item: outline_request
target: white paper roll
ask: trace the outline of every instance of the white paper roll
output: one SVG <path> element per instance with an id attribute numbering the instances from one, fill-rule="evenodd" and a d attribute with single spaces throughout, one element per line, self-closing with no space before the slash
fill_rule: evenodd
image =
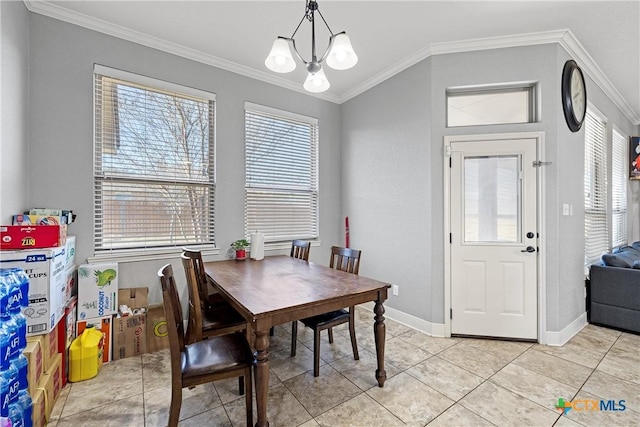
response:
<path id="1" fill-rule="evenodd" d="M 250 237 L 251 241 L 250 258 L 256 260 L 260 260 L 264 259 L 264 237 L 265 237 L 264 233 L 254 232 L 256 233 L 252 233 Z"/>

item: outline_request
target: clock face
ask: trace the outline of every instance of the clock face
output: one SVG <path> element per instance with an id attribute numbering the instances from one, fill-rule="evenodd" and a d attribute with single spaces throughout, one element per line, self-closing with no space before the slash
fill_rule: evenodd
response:
<path id="1" fill-rule="evenodd" d="M 586 87 L 583 74 L 574 60 L 568 60 L 565 64 L 562 75 L 562 82 L 561 93 L 563 112 L 569 129 L 573 132 L 578 132 L 581 128 L 586 115 L 587 99 Z"/>
<path id="2" fill-rule="evenodd" d="M 573 68 L 571 75 L 571 88 L 570 92 L 572 101 L 572 113 L 577 122 L 582 122 L 584 118 L 586 110 L 586 100 L 584 87 L 584 82 L 582 74 L 578 68 Z"/>

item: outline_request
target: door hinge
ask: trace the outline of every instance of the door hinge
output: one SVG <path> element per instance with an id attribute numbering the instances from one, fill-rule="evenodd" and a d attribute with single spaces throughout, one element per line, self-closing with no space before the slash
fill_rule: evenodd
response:
<path id="1" fill-rule="evenodd" d="M 450 145 L 447 145 L 445 148 L 445 155 L 449 157 L 451 156 L 452 150 Z"/>
<path id="2" fill-rule="evenodd" d="M 546 162 L 537 160 L 532 162 L 532 166 L 535 167 L 545 166 L 552 165 L 552 162 Z"/>
<path id="3" fill-rule="evenodd" d="M 452 319 L 453 311 L 451 307 L 450 310 L 450 319 Z"/>
<path id="4" fill-rule="evenodd" d="M 452 159 L 453 158 L 449 157 L 449 166 L 451 169 L 452 165 Z"/>
<path id="5" fill-rule="evenodd" d="M 449 235 L 450 239 L 450 245 L 452 242 L 452 233 L 448 233 L 451 235 Z"/>

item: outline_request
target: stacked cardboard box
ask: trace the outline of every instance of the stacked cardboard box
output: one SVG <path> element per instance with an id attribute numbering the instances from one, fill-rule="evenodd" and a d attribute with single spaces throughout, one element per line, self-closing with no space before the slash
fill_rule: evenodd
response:
<path id="1" fill-rule="evenodd" d="M 42 419 L 48 420 L 52 409 L 58 397 L 63 386 L 62 356 L 58 351 L 58 329 L 54 328 L 52 332 L 42 335 L 28 337 L 27 348 L 23 351 L 29 362 L 28 366 L 29 392 L 33 402 L 33 425 L 42 425 Z"/>
<path id="2" fill-rule="evenodd" d="M 116 314 L 118 309 L 118 263 L 106 263 L 104 264 L 86 264 L 78 266 L 78 310 L 77 317 L 81 320 L 106 316 Z"/>
<path id="3" fill-rule="evenodd" d="M 53 330 L 63 314 L 66 296 L 66 278 L 65 273 L 66 250 L 65 246 L 58 248 L 20 250 L 14 251 L 0 251 L 0 268 L 20 268 L 25 271 L 29 279 L 29 306 L 22 311 L 27 319 L 27 335 L 31 336 L 48 333 Z"/>
<path id="4" fill-rule="evenodd" d="M 114 320 L 114 337 L 113 360 L 144 354 L 147 350 L 146 336 L 146 332 L 148 297 L 148 288 L 133 288 L 129 289 L 119 289 L 118 294 L 119 306 L 127 311 L 120 310 L 119 315 Z"/>
<path id="5" fill-rule="evenodd" d="M 158 351 L 169 347 L 167 324 L 165 317 L 164 308 L 162 304 L 156 304 L 154 305 L 150 305 L 147 312 L 147 352 L 150 353 Z"/>

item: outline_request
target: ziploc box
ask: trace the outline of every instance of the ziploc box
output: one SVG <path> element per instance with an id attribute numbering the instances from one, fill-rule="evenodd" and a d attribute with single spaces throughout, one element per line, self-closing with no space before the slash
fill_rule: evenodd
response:
<path id="1" fill-rule="evenodd" d="M 64 247 L 66 242 L 67 232 L 67 225 L 2 225 L 0 228 L 0 250 L 25 249 Z"/>
<path id="2" fill-rule="evenodd" d="M 84 264 L 78 267 L 78 291 L 77 316 L 79 320 L 101 317 L 107 315 L 116 314 L 118 309 L 118 263 L 105 263 L 103 264 Z"/>
<path id="3" fill-rule="evenodd" d="M 22 311 L 27 319 L 27 336 L 46 334 L 52 331 L 64 313 L 65 298 L 67 281 L 64 267 L 66 254 L 64 246 L 57 248 L 21 250 L 11 251 L 0 251 L 0 268 L 11 268 L 15 267 L 23 269 L 29 278 L 29 306 Z"/>

